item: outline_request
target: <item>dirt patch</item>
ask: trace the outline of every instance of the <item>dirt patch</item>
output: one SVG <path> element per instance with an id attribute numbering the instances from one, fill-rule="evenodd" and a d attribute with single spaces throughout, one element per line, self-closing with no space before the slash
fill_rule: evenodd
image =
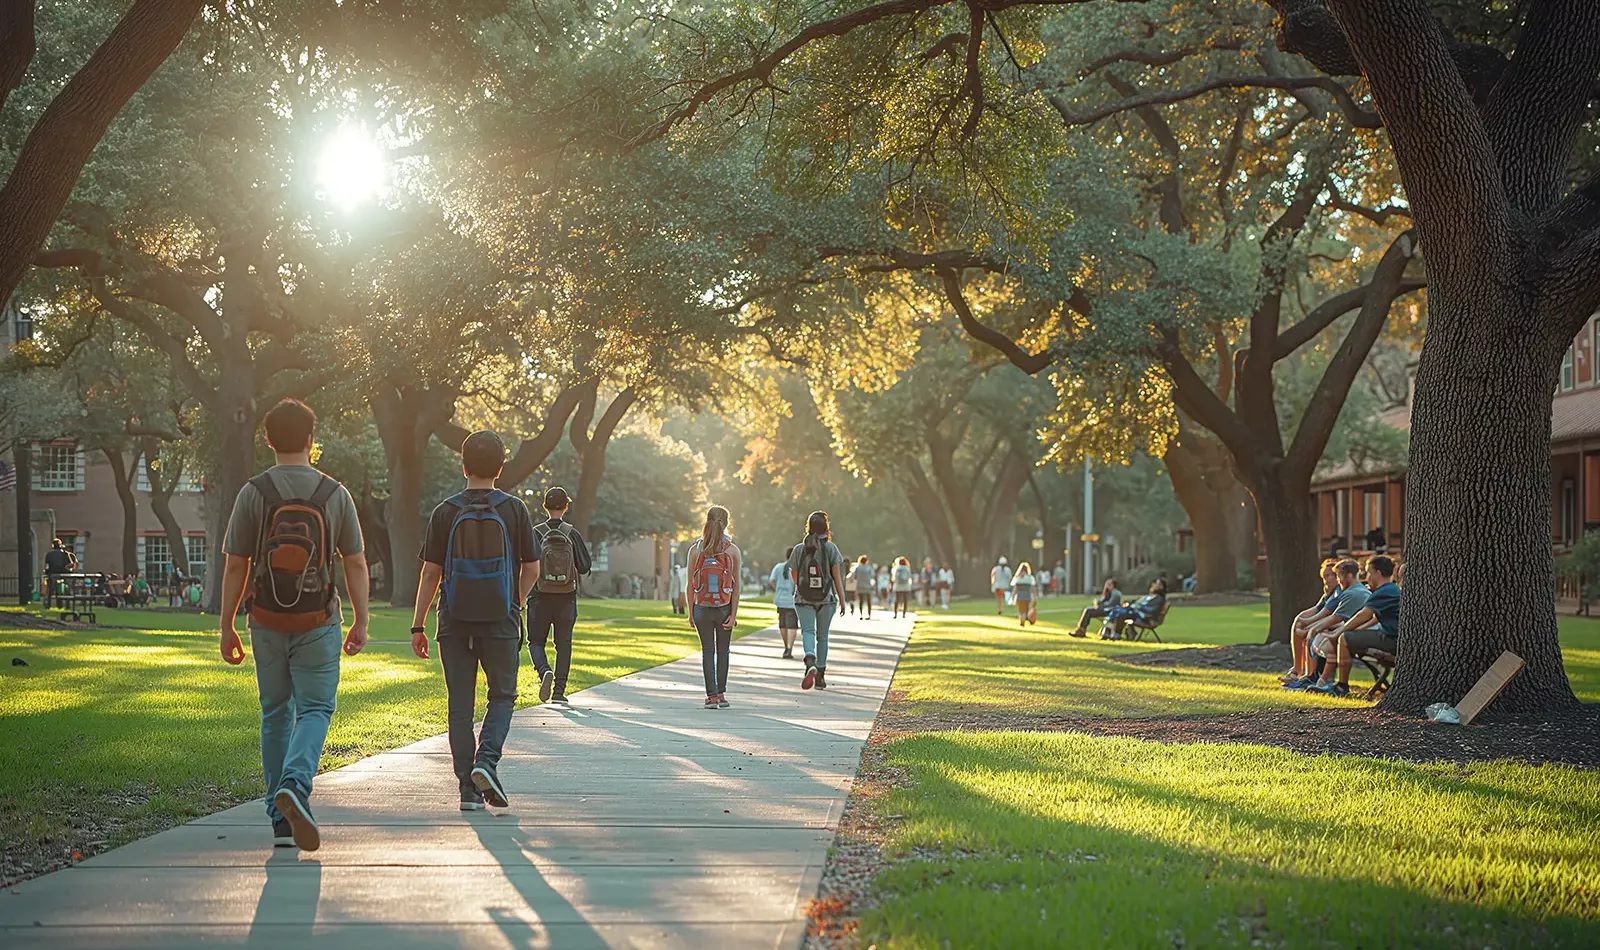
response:
<path id="1" fill-rule="evenodd" d="M 0 627 L 50 630 L 83 629 L 88 628 L 88 624 L 71 624 L 58 620 L 21 611 L 0 611 Z"/>
<path id="2" fill-rule="evenodd" d="M 1284 673 L 1292 663 L 1291 649 L 1288 644 L 1276 643 L 1264 644 L 1241 644 L 1217 647 L 1201 647 L 1166 650 L 1109 657 L 1113 661 L 1135 665 L 1164 668 L 1177 667 L 1193 667 L 1251 672 Z"/>
<path id="3" fill-rule="evenodd" d="M 1168 602 L 1174 607 L 1186 606 L 1201 607 L 1265 605 L 1269 602 L 1267 597 L 1253 592 L 1245 591 L 1226 591 L 1195 595 L 1173 595 Z"/>

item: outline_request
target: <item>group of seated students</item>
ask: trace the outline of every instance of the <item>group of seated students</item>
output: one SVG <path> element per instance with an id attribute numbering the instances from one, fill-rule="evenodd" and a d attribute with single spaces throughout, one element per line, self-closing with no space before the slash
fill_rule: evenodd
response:
<path id="1" fill-rule="evenodd" d="M 1086 636 L 1089 620 L 1102 617 L 1101 639 L 1121 640 L 1127 624 L 1136 621 L 1145 625 L 1153 624 L 1167 598 L 1167 581 L 1163 575 L 1151 583 L 1148 593 L 1129 605 L 1124 605 L 1115 577 L 1107 577 L 1097 602 L 1082 612 L 1078 625 L 1069 635 L 1082 638 Z"/>
<path id="2" fill-rule="evenodd" d="M 1394 559 L 1382 554 L 1368 558 L 1364 572 L 1354 559 L 1324 560 L 1321 566 L 1325 595 L 1316 605 L 1301 612 L 1294 621 L 1292 636 L 1294 667 L 1282 678 L 1285 690 L 1310 690 L 1341 697 L 1350 695 L 1348 684 L 1353 658 L 1370 650 L 1393 654 L 1396 650 L 1401 599 L 1400 576 Z"/>

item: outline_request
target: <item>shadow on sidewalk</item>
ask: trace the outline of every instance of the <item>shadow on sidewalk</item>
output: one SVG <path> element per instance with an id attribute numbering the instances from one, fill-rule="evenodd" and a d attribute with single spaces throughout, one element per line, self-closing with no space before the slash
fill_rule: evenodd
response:
<path id="1" fill-rule="evenodd" d="M 493 819 L 470 822 L 483 847 L 496 861 L 538 922 L 532 923 L 517 914 L 513 908 L 485 907 L 486 911 L 498 927 L 512 948 L 559 947 L 574 950 L 608 950 L 610 945 L 588 923 L 577 908 L 545 880 L 543 873 L 530 857 L 536 853 L 531 836 L 513 821 L 503 823 Z M 557 932 L 546 922 L 554 909 L 569 909 L 578 923 L 557 925 Z M 532 873 L 510 873 L 524 870 Z"/>
<path id="2" fill-rule="evenodd" d="M 315 926 L 322 887 L 322 867 L 319 861 L 310 858 L 302 859 L 298 850 L 277 850 L 265 863 L 266 880 L 258 900 L 246 941 L 247 945 L 282 945 L 297 940 L 311 940 Z"/>

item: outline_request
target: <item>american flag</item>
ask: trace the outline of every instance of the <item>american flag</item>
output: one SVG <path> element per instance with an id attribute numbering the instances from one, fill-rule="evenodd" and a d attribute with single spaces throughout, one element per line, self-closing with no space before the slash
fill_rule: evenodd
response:
<path id="1" fill-rule="evenodd" d="M 16 473 L 6 461 L 0 459 L 0 491 L 5 491 L 14 490 L 16 481 Z"/>

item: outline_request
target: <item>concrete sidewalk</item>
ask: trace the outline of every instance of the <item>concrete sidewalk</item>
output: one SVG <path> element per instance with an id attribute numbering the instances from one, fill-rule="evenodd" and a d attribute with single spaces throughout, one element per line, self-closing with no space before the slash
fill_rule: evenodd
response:
<path id="1" fill-rule="evenodd" d="M 443 735 L 319 776 L 312 805 L 324 833 L 318 852 L 274 851 L 260 801 L 221 812 L 0 892 L 0 945 L 9 948 L 245 946 L 303 948 L 785 948 L 796 947 L 863 747 L 909 633 L 910 622 L 842 620 L 833 630 L 827 691 L 800 691 L 801 662 L 782 660 L 775 629 L 735 642 L 727 710 L 704 710 L 699 654 L 574 694 L 571 710 L 546 705 L 517 712 L 499 772 L 513 804 L 506 812 L 461 813 Z"/>

